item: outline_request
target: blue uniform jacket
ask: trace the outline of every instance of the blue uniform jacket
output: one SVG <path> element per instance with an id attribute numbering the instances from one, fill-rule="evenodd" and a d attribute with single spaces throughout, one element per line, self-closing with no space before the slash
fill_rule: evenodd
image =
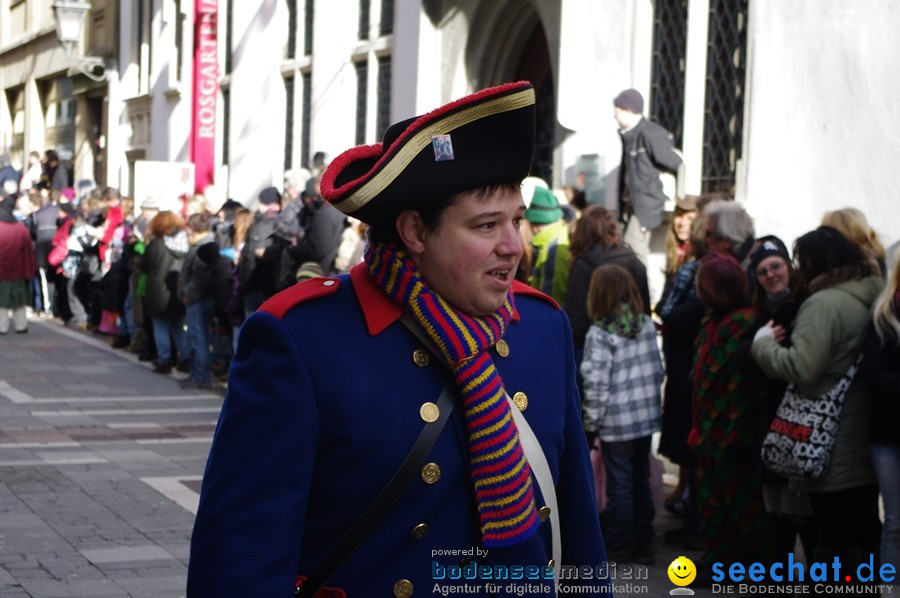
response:
<path id="1" fill-rule="evenodd" d="M 435 402 L 449 372 L 432 353 L 424 366 L 412 356 L 424 345 L 398 320 L 402 309 L 373 284 L 363 265 L 345 276 L 314 280 L 288 289 L 271 300 L 244 323 L 204 478 L 191 547 L 188 581 L 188 596 L 292 596 L 296 573 L 309 574 L 392 477 L 424 426 L 419 411 L 423 402 Z M 436 585 L 496 583 L 500 596 L 519 595 L 508 584 L 533 584 L 527 595 L 554 595 L 551 580 L 456 581 L 441 577 L 472 558 L 481 565 L 514 571 L 516 566 L 546 567 L 552 557 L 549 519 L 529 541 L 504 549 L 482 549 L 468 461 L 466 431 L 461 408 L 456 408 L 427 460 L 428 474 L 415 479 L 384 520 L 327 583 L 352 597 L 431 595 Z M 524 414 L 540 442 L 554 477 L 561 520 L 562 564 L 597 569 L 606 559 L 599 527 L 590 461 L 582 427 L 580 401 L 576 390 L 570 328 L 566 316 L 550 299 L 516 282 L 516 314 L 505 335 L 508 357 L 491 352 L 509 395 L 522 391 L 528 397 Z M 562 583 L 602 585 L 604 581 L 582 579 Z M 535 483 L 538 507 L 545 505 Z M 542 584 L 548 592 L 533 591 Z"/>

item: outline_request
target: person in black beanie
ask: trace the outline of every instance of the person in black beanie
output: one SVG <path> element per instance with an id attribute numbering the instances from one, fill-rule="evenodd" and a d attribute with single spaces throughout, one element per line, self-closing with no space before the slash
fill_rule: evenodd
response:
<path id="1" fill-rule="evenodd" d="M 619 169 L 618 200 L 619 219 L 624 225 L 624 240 L 647 266 L 651 232 L 662 224 L 662 216 L 666 198 L 659 175 L 661 171 L 676 174 L 676 198 L 684 198 L 684 166 L 681 156 L 675 152 L 673 135 L 657 124 L 643 117 L 644 99 L 636 89 L 626 89 L 614 99 L 614 114 L 622 140 L 623 153 Z"/>
<path id="2" fill-rule="evenodd" d="M 784 244 L 778 237 L 770 235 L 759 238 L 751 254 L 748 272 L 751 300 L 758 314 L 760 324 L 771 320 L 786 331 L 780 342 L 783 346 L 790 346 L 790 337 L 797 313 L 807 293 L 801 277 L 794 267 L 789 252 Z M 789 490 L 787 479 L 767 469 L 760 463 L 764 505 L 766 509 L 777 521 L 775 539 L 777 543 L 776 554 L 792 552 L 798 535 L 804 547 L 805 554 L 811 554 L 816 544 L 816 534 L 811 518 L 811 510 L 807 493 Z M 786 381 L 767 376 L 759 371 L 761 396 L 763 400 L 759 437 L 761 440 L 768 430 L 787 387 Z"/>

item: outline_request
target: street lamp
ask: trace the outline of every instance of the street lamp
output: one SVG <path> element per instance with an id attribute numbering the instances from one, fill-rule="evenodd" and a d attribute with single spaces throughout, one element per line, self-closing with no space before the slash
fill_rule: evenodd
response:
<path id="1" fill-rule="evenodd" d="M 63 47 L 67 61 L 77 65 L 83 74 L 94 81 L 105 81 L 108 77 L 105 61 L 98 57 L 87 56 L 80 58 L 74 56 L 76 47 L 80 41 L 85 16 L 91 9 L 90 3 L 80 0 L 58 0 L 52 5 L 55 20 L 58 40 Z"/>

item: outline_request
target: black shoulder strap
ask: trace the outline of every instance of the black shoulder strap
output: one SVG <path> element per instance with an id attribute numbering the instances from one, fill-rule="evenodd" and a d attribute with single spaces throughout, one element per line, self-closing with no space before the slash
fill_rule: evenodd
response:
<path id="1" fill-rule="evenodd" d="M 437 440 L 455 405 L 456 386 L 451 376 L 447 378 L 437 402 L 439 412 L 438 419 L 431 423 L 426 423 L 410 452 L 388 484 L 342 537 L 315 570 L 297 590 L 294 596 L 300 598 L 312 598 L 337 570 L 353 553 L 386 515 L 418 472 Z M 416 330 L 406 321 L 401 319 L 415 334 Z"/>

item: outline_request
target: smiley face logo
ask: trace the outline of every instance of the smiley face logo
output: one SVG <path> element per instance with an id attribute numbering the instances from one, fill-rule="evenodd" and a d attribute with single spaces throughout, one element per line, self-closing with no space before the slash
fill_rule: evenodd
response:
<path id="1" fill-rule="evenodd" d="M 670 581 L 677 586 L 687 586 L 695 579 L 697 571 L 695 564 L 689 559 L 684 556 L 678 556 L 670 565 L 667 571 Z"/>

